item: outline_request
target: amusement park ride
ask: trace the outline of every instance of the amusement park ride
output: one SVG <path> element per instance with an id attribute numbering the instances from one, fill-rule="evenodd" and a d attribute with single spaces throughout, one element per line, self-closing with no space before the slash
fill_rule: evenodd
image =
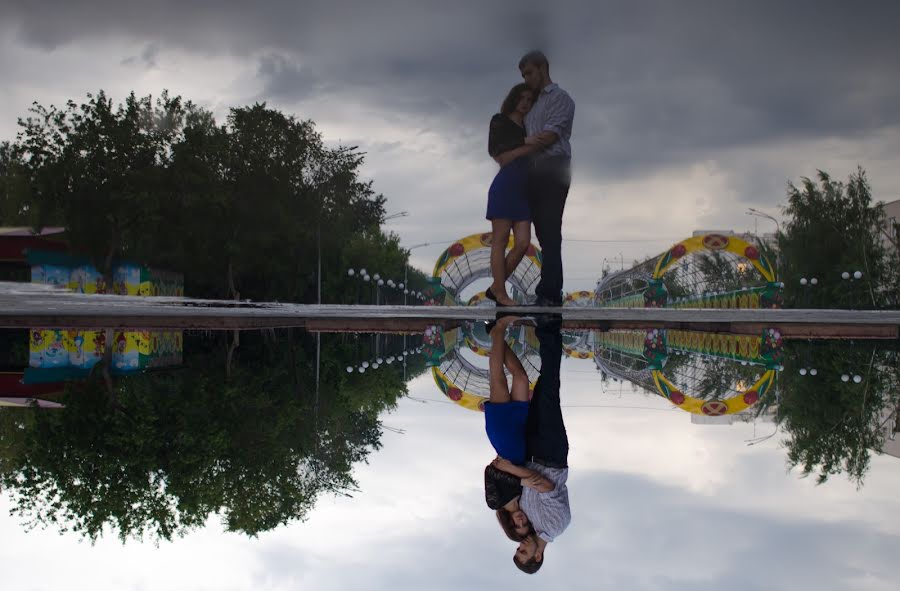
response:
<path id="1" fill-rule="evenodd" d="M 568 358 L 592 361 L 604 377 L 626 381 L 668 399 L 673 405 L 690 413 L 714 417 L 744 412 L 774 391 L 776 373 L 781 367 L 783 339 L 778 328 L 763 328 L 756 334 L 734 334 L 663 327 L 642 329 L 566 330 L 564 350 Z M 772 264 L 753 245 L 736 236 L 709 234 L 686 239 L 663 253 L 633 267 L 600 278 L 595 290 L 565 294 L 563 311 L 603 308 L 653 308 L 755 310 L 781 308 L 781 287 Z M 440 325 L 429 326 L 424 333 L 425 351 L 436 384 L 444 395 L 464 408 L 481 411 L 489 396 L 489 378 L 486 365 L 475 360 L 489 354 L 490 340 L 481 321 L 470 320 L 448 329 Z M 448 305 L 489 306 L 483 291 L 462 299 L 463 291 L 477 280 L 490 275 L 489 263 L 490 235 L 471 235 L 451 245 L 438 259 L 433 274 L 435 288 L 429 293 L 432 301 Z M 510 279 L 514 299 L 526 303 L 540 275 L 541 252 L 532 245 L 526 258 Z M 532 387 L 540 371 L 536 340 L 531 326 L 519 325 L 507 338 L 528 372 Z"/>

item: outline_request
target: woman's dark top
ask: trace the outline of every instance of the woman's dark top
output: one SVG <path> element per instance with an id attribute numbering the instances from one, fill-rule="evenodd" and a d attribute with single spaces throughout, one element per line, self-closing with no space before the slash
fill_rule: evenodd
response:
<path id="1" fill-rule="evenodd" d="M 522 493 L 521 479 L 506 472 L 500 470 L 489 464 L 485 469 L 485 490 L 486 502 L 489 508 L 495 510 L 502 508 L 507 503 L 518 496 Z"/>
<path id="2" fill-rule="evenodd" d="M 490 156 L 495 157 L 502 153 L 524 145 L 526 136 L 525 128 L 512 121 L 508 116 L 498 113 L 493 116 L 490 123 L 488 150 Z"/>

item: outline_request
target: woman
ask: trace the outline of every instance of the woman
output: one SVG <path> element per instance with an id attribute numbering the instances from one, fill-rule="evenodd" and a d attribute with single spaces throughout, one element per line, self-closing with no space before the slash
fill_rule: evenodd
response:
<path id="1" fill-rule="evenodd" d="M 489 324 L 488 328 L 492 341 L 489 362 L 490 386 L 490 399 L 484 406 L 486 433 L 498 457 L 485 469 L 485 489 L 488 506 L 495 510 L 501 527 L 511 540 L 520 541 L 529 535 L 532 528 L 526 515 L 518 508 L 518 500 L 522 486 L 529 486 L 540 491 L 552 490 L 552 483 L 541 475 L 522 467 L 526 461 L 525 428 L 529 406 L 529 381 L 526 371 L 505 340 L 506 329 L 517 319 L 512 316 L 505 316 Z M 508 384 L 505 369 L 512 375 L 512 388 Z"/>
<path id="2" fill-rule="evenodd" d="M 530 242 L 530 230 L 531 220 L 527 197 L 528 155 L 540 148 L 533 138 L 526 138 L 524 118 L 531 108 L 534 99 L 533 92 L 524 84 L 518 84 L 512 88 L 501 106 L 501 111 L 492 118 L 490 125 L 488 152 L 501 167 L 490 186 L 486 217 L 492 223 L 491 264 L 493 281 L 485 295 L 499 306 L 517 305 L 506 291 L 505 280 L 515 269 L 523 257 Z M 511 229 L 514 236 L 514 246 L 507 255 L 505 251 Z"/>

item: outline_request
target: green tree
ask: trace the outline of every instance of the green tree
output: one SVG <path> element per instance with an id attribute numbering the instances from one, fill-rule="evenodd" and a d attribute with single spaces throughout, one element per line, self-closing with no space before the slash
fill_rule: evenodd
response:
<path id="1" fill-rule="evenodd" d="M 65 109 L 47 108 L 35 103 L 28 118 L 20 121 L 21 130 L 14 147 L 16 162 L 24 179 L 17 201 L 23 205 L 31 225 L 37 228 L 53 224 L 65 225 L 73 248 L 91 256 L 96 267 L 109 278 L 115 256 L 128 256 L 131 249 L 158 220 L 156 202 L 165 168 L 183 120 L 184 109 L 180 97 L 170 98 L 165 91 L 155 102 L 150 96 L 138 98 L 132 93 L 121 106 L 114 107 L 112 100 L 101 91 L 95 96 L 88 94 L 86 102 L 79 104 L 69 100 Z"/>
<path id="2" fill-rule="evenodd" d="M 401 278 L 409 257 L 396 236 L 382 233 L 385 198 L 360 178 L 364 155 L 354 147 L 327 148 L 312 121 L 296 118 L 261 104 L 231 109 L 225 125 L 218 125 L 210 112 L 163 91 L 159 98 L 129 96 L 123 105 L 116 106 L 102 90 L 79 105 L 71 100 L 64 109 L 34 105 L 14 143 L 0 145 L 0 223 L 66 226 L 72 251 L 90 255 L 98 269 L 108 273 L 114 260 L 120 259 L 184 272 L 188 296 L 310 302 L 318 300 L 318 260 L 321 252 L 323 302 L 353 301 L 358 285 L 345 275 L 348 266 L 378 268 L 383 275 Z"/>
<path id="3" fill-rule="evenodd" d="M 896 279 L 897 267 L 891 266 L 889 256 L 881 241 L 881 231 L 885 223 L 883 206 L 873 201 L 865 172 L 861 168 L 844 183 L 834 180 L 826 173 L 820 170 L 817 183 L 805 177 L 800 187 L 790 184 L 788 188 L 788 204 L 783 211 L 789 218 L 778 238 L 786 301 L 821 307 L 881 308 L 897 305 Z M 818 278 L 818 285 L 807 295 L 800 283 L 801 277 Z M 841 279 L 842 272 L 862 272 L 862 279 L 857 281 Z"/>

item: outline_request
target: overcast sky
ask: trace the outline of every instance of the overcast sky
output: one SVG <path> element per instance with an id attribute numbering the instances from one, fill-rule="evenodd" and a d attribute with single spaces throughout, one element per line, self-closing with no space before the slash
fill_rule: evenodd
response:
<path id="1" fill-rule="evenodd" d="M 746 441 L 771 433 L 772 424 L 709 426 L 691 424 L 689 414 L 673 408 L 661 398 L 617 387 L 602 388 L 591 360 L 563 361 L 562 397 L 571 446 L 569 487 L 572 525 L 548 547 L 545 565 L 536 577 L 523 576 L 511 563 L 515 545 L 505 538 L 484 503 L 482 469 L 494 454 L 484 434 L 484 415 L 450 404 L 438 391 L 429 373 L 417 378 L 396 411 L 383 417 L 385 425 L 405 432 L 385 431 L 382 449 L 354 469 L 362 491 L 353 498 L 322 498 L 306 523 L 292 523 L 254 539 L 224 532 L 214 517 L 206 528 L 168 544 L 122 543 L 109 535 L 94 546 L 51 529 L 24 532 L 18 518 L 8 516 L 9 500 L 0 496 L 0 569 L 4 589 L 29 590 L 107 591 L 164 589 L 176 591 L 258 591 L 380 589 L 420 591 L 424 589 L 584 589 L 786 591 L 795 589 L 885 591 L 896 590 L 896 558 L 900 549 L 900 458 L 876 456 L 861 491 L 838 475 L 821 487 L 786 470 L 780 435 L 752 447 Z"/>
<path id="2" fill-rule="evenodd" d="M 413 263 L 426 271 L 450 240 L 485 229 L 486 191 L 496 167 L 486 154 L 486 124 L 509 88 L 519 80 L 516 64 L 523 51 L 539 46 L 549 54 L 552 78 L 571 93 L 577 104 L 573 140 L 575 174 L 564 221 L 566 290 L 593 286 L 604 257 L 630 260 L 659 252 L 698 228 L 773 230 L 773 223 L 746 215 L 747 206 L 777 214 L 788 181 L 814 175 L 818 167 L 844 179 L 860 164 L 868 171 L 877 199 L 900 199 L 900 173 L 895 163 L 900 145 L 900 42 L 896 33 L 900 4 L 875 0 L 854 5 L 828 1 L 608 2 L 538 2 L 304 1 L 259 2 L 158 0 L 152 4 L 106 0 L 0 2 L 0 138 L 11 139 L 32 101 L 57 104 L 102 88 L 119 101 L 130 91 L 158 94 L 163 88 L 209 107 L 223 120 L 229 107 L 260 101 L 316 123 L 328 143 L 357 145 L 369 154 L 363 172 L 388 199 L 388 213 L 408 211 L 410 216 L 388 222 L 407 246 L 430 241 L 434 245 L 414 250 Z M 630 242 L 580 242 L 576 240 L 626 240 Z"/>

